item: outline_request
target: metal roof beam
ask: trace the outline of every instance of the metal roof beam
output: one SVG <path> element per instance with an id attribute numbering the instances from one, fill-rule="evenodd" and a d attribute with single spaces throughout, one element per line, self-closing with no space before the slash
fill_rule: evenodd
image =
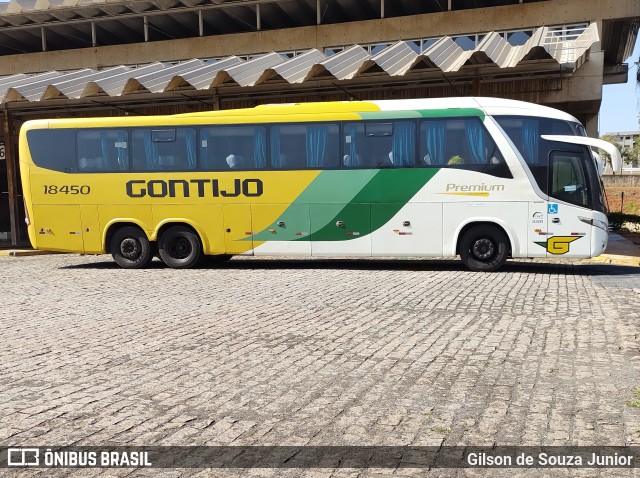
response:
<path id="1" fill-rule="evenodd" d="M 221 33 L 230 33 L 231 31 L 229 24 L 228 17 L 222 12 L 207 12 L 209 13 L 204 12 L 202 13 L 203 35 L 211 34 L 212 32 L 216 34 Z"/>
<path id="2" fill-rule="evenodd" d="M 257 30 L 257 25 L 255 11 L 252 15 L 250 9 L 240 8 L 225 10 L 224 12 L 227 16 L 237 23 L 245 26 L 252 30 Z"/>
<path id="3" fill-rule="evenodd" d="M 197 36 L 197 30 L 193 31 L 184 26 L 184 25 L 176 20 L 175 16 L 170 16 L 166 17 L 154 17 L 147 22 L 150 28 L 170 39 L 182 38 L 190 36 Z"/>
<path id="4" fill-rule="evenodd" d="M 308 3 L 302 2 L 301 3 L 290 1 L 283 1 L 275 4 L 274 7 L 278 9 L 294 22 L 301 25 L 313 25 L 315 18 L 315 10 L 309 7 Z"/>
<path id="5" fill-rule="evenodd" d="M 19 53 L 26 53 L 32 51 L 36 51 L 40 50 L 41 40 L 40 30 L 31 30 L 29 31 L 22 31 L 14 32 L 10 35 L 6 35 L 0 30 L 0 44 L 4 47 Z M 30 46 L 29 51 L 21 47 L 25 46 Z"/>
<path id="6" fill-rule="evenodd" d="M 336 0 L 336 3 L 342 11 L 346 13 L 349 20 L 364 20 L 368 19 L 379 18 L 379 11 L 375 11 L 367 1 L 359 1 L 356 7 L 351 1 Z"/>
<path id="7" fill-rule="evenodd" d="M 198 10 L 225 10 L 237 7 L 245 7 L 258 4 L 277 3 L 283 0 L 233 0 L 222 3 L 206 4 L 193 7 L 183 6 L 179 6 L 165 10 L 153 10 L 141 12 L 137 12 L 132 9 L 119 4 L 91 4 L 96 6 L 95 10 L 104 14 L 90 17 L 76 18 L 65 21 L 58 21 L 46 22 L 47 26 L 53 24 L 83 22 L 115 20 L 138 17 L 148 16 L 163 15 L 186 12 L 192 12 L 196 15 Z M 42 25 L 38 24 L 28 25 L 18 25 L 6 27 L 1 27 L 0 31 L 6 31 L 18 29 L 33 28 L 38 28 Z M 13 15 L 0 15 L 0 22 L 4 21 L 8 23 Z M 76 13 L 81 14 L 82 9 L 77 9 Z M 117 13 L 115 9 L 119 9 L 122 13 Z M 24 18 L 25 14 L 17 14 Z"/>

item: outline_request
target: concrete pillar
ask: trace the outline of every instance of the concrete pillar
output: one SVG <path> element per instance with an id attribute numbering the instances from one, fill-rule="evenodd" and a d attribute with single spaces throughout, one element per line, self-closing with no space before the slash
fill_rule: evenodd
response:
<path id="1" fill-rule="evenodd" d="M 584 119 L 585 124 L 584 124 L 588 137 L 599 138 L 598 119 L 598 114 L 589 114 Z"/>
<path id="2" fill-rule="evenodd" d="M 12 246 L 17 246 L 21 242 L 19 221 L 20 215 L 18 209 L 20 202 L 18 198 L 18 172 L 16 156 L 13 143 L 13 139 L 11 135 L 11 114 L 5 109 L 2 119 L 3 121 L 3 128 L 5 151 L 5 159 L 8 187 L 9 213 L 11 236 L 11 242 Z"/>

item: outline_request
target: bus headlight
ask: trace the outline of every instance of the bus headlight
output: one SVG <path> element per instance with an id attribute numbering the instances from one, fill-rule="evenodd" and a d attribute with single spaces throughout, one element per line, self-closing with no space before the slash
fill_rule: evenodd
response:
<path id="1" fill-rule="evenodd" d="M 605 231 L 608 231 L 608 224 L 606 221 L 602 221 L 597 219 L 592 219 L 583 217 L 579 217 L 579 220 L 585 223 L 589 224 L 593 226 L 601 229 Z"/>

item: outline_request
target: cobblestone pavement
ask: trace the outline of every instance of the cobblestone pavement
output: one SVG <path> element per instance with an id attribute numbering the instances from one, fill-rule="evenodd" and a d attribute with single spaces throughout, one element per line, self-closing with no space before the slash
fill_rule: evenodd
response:
<path id="1" fill-rule="evenodd" d="M 638 336 L 640 329 L 640 268 L 599 264 L 525 261 L 509 263 L 501 272 L 490 274 L 467 272 L 459 261 L 377 260 L 282 260 L 237 258 L 224 265 L 211 264 L 195 270 L 171 270 L 155 261 L 149 270 L 121 270 L 106 256 L 54 255 L 0 259 L 3 346 L 0 350 L 0 445 L 491 445 L 640 445 L 640 409 L 629 405 L 640 382 Z M 348 469 L 160 470 L 28 470 L 6 476 L 307 476 L 312 477 L 401 476 L 640 476 L 632 470 L 530 470 L 408 469 Z"/>

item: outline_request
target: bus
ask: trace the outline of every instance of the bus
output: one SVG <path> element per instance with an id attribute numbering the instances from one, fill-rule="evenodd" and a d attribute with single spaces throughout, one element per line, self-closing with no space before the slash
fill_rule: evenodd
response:
<path id="1" fill-rule="evenodd" d="M 109 254 L 123 268 L 145 268 L 156 255 L 170 268 L 190 268 L 206 255 L 222 260 L 234 255 L 459 257 L 472 271 L 495 271 L 509 258 L 563 257 L 586 258 L 600 255 L 606 247 L 608 226 L 600 165 L 591 147 L 601 147 L 611 154 L 614 169 L 620 169 L 620 153 L 611 144 L 588 137 L 579 121 L 562 111 L 534 104 L 497 98 L 453 98 L 260 105 L 252 108 L 160 116 L 35 120 L 26 122 L 20 130 L 19 157 L 30 242 L 35 249 L 90 254 Z"/>

